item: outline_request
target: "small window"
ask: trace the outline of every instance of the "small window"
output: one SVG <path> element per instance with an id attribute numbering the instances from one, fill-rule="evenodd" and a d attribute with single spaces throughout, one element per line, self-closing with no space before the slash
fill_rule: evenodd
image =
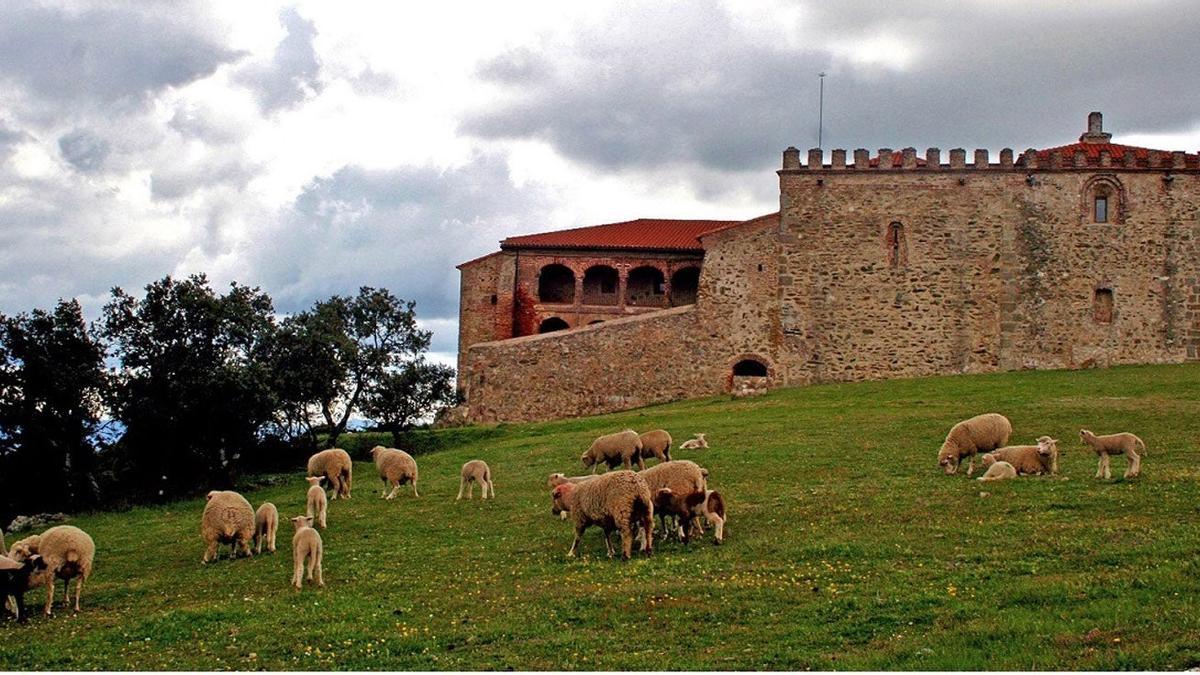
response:
<path id="1" fill-rule="evenodd" d="M 904 230 L 902 224 L 898 222 L 894 222 L 889 224 L 886 237 L 886 245 L 888 262 L 889 266 L 895 268 L 906 264 L 906 246 Z"/>
<path id="2" fill-rule="evenodd" d="M 1108 200 L 1107 196 L 1096 196 L 1094 202 L 1094 222 L 1099 223 L 1108 223 Z"/>
<path id="3" fill-rule="evenodd" d="M 497 305 L 498 301 L 498 297 L 496 294 L 492 294 L 490 298 L 490 301 L 492 305 Z"/>
<path id="4" fill-rule="evenodd" d="M 1112 289 L 1105 288 L 1095 289 L 1093 308 L 1093 318 L 1095 323 L 1102 324 L 1109 324 L 1113 322 L 1114 308 L 1114 294 Z"/>

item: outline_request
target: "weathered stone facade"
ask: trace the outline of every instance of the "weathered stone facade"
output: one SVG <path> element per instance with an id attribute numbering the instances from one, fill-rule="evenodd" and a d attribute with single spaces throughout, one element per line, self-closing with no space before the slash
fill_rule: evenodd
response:
<path id="1" fill-rule="evenodd" d="M 970 164 L 963 150 L 951 150 L 947 164 L 935 148 L 918 159 L 915 150 L 880 150 L 874 161 L 867 151 L 833 151 L 829 165 L 817 150 L 802 165 L 798 150 L 786 150 L 780 177 L 780 213 L 702 235 L 703 265 L 695 305 L 548 335 L 475 344 L 476 327 L 466 308 L 477 301 L 472 271 L 463 270 L 464 325 L 460 347 L 460 377 L 473 421 L 525 420 L 597 413 L 734 389 L 735 380 L 754 387 L 1030 368 L 1075 368 L 1127 363 L 1176 362 L 1200 358 L 1200 157 L 1110 144 L 1095 113 L 1080 143 L 1051 150 L 1002 153 L 994 164 L 986 151 L 976 151 Z M 496 263 L 496 284 L 510 280 Z"/>

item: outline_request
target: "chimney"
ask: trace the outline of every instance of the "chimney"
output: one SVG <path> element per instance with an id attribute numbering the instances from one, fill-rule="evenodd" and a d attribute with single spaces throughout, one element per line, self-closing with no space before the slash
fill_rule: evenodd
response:
<path id="1" fill-rule="evenodd" d="M 1109 143 L 1112 134 L 1103 132 L 1101 112 L 1091 112 L 1088 117 L 1088 127 L 1086 132 L 1079 138 L 1080 142 L 1089 143 Z"/>

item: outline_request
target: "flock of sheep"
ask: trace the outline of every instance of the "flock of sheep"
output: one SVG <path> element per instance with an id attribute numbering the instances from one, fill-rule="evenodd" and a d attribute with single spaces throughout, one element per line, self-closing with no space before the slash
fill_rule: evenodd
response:
<path id="1" fill-rule="evenodd" d="M 1007 446 L 1012 430 L 1011 422 L 1001 414 L 987 413 L 954 424 L 938 453 L 938 462 L 946 474 L 955 474 L 964 458 L 968 460 L 967 475 L 974 473 L 974 458 L 978 453 L 986 470 L 980 481 L 991 481 L 1015 478 L 1020 475 L 1056 475 L 1058 471 L 1058 440 L 1048 436 L 1038 436 L 1036 445 Z M 1140 475 L 1141 456 L 1146 450 L 1144 442 L 1132 433 L 1097 435 L 1086 429 L 1080 429 L 1080 440 L 1097 454 L 1099 461 L 1096 478 L 1111 479 L 1110 458 L 1114 455 L 1125 455 L 1130 463 L 1123 477 L 1130 478 Z"/>

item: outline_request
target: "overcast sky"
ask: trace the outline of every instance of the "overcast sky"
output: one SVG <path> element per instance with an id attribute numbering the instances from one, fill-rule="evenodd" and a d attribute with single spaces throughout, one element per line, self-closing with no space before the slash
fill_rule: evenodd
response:
<path id="1" fill-rule="evenodd" d="M 642 217 L 747 218 L 777 209 L 777 169 L 783 147 L 816 145 L 818 72 L 826 71 L 824 147 L 1028 148 L 1074 142 L 1090 110 L 1101 110 L 1115 141 L 1192 152 L 1200 148 L 1200 9 L 1194 1 L 778 2 L 515 3 L 223 2 L 84 2 L 5 0 L 0 5 L 0 313 L 15 313 L 77 296 L 93 317 L 113 285 L 135 290 L 167 274 L 207 273 L 220 285 L 232 280 L 263 287 L 285 314 L 365 284 L 386 287 L 416 305 L 442 359 L 452 358 L 456 342 L 458 274 L 453 265 L 493 250 L 503 236 Z"/>

